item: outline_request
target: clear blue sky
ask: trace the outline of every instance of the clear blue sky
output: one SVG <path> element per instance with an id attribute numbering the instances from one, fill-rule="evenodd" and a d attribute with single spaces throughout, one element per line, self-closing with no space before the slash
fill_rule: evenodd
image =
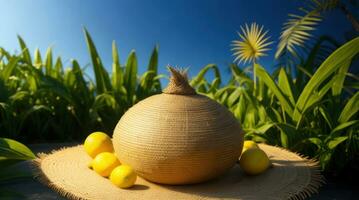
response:
<path id="1" fill-rule="evenodd" d="M 72 58 L 76 58 L 82 66 L 91 62 L 90 61 L 82 29 L 83 26 L 87 27 L 93 38 L 104 63 L 109 71 L 111 67 L 111 46 L 112 40 L 116 40 L 120 53 L 120 62 L 124 63 L 131 49 L 135 49 L 138 56 L 141 74 L 145 69 L 151 52 L 156 43 L 160 45 L 159 60 L 161 73 L 167 73 L 165 68 L 167 64 L 184 67 L 190 67 L 190 75 L 194 75 L 202 67 L 209 63 L 214 63 L 218 64 L 225 76 L 227 66 L 233 59 L 230 50 L 230 42 L 237 38 L 236 31 L 245 23 L 257 22 L 269 30 L 272 40 L 277 41 L 283 23 L 289 13 L 297 12 L 297 7 L 303 4 L 298 0 L 235 0 L 231 1 L 219 0 L 125 0 L 115 1 L 105 0 L 101 1 L 77 0 L 0 0 L 0 46 L 12 52 L 19 51 L 16 35 L 22 35 L 32 52 L 38 46 L 44 55 L 49 44 L 53 46 L 55 55 L 60 55 L 67 61 Z M 318 28 L 317 34 L 325 33 L 334 37 L 340 41 L 344 41 L 343 33 L 351 28 L 350 24 L 340 12 L 331 12 Z M 261 63 L 272 70 L 274 49 L 267 58 L 261 59 Z M 271 46 L 275 49 L 276 43 Z"/>

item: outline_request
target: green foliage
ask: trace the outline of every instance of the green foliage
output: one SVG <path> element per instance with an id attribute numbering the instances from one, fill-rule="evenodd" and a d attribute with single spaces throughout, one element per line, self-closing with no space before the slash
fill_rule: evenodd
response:
<path id="1" fill-rule="evenodd" d="M 257 63 L 253 64 L 257 79 L 255 83 L 250 77 L 251 67 L 241 68 L 234 64 L 230 64 L 231 77 L 227 83 L 223 83 L 219 68 L 214 64 L 209 64 L 203 67 L 197 75 L 190 80 L 190 84 L 196 88 L 197 92 L 215 100 L 227 107 L 239 121 L 246 133 L 245 137 L 256 141 L 284 147 L 320 160 L 323 169 L 335 168 L 340 169 L 355 159 L 359 151 L 359 127 L 358 116 L 359 110 L 358 75 L 348 72 L 358 54 L 359 38 L 356 38 L 337 48 L 338 44 L 330 38 L 323 36 L 314 42 L 305 55 L 287 65 L 280 66 L 273 74 L 269 74 L 266 69 Z M 160 80 L 165 75 L 158 75 L 158 46 L 154 47 L 149 59 L 146 72 L 138 74 L 138 63 L 135 51 L 131 51 L 125 63 L 121 64 L 116 43 L 112 43 L 112 74 L 108 73 L 102 62 L 94 43 L 88 32 L 84 30 L 95 79 L 93 81 L 75 59 L 65 66 L 59 56 L 55 60 L 50 47 L 43 58 L 40 51 L 36 50 L 32 59 L 24 41 L 19 37 L 21 51 L 20 55 L 13 55 L 0 47 L 0 128 L 2 137 L 14 138 L 25 142 L 82 140 L 91 132 L 100 130 L 111 134 L 117 122 L 127 109 L 144 98 L 161 92 Z M 208 81 L 206 73 L 213 73 L 213 79 Z M 335 161 L 340 156 L 340 161 Z"/>
<path id="2" fill-rule="evenodd" d="M 289 14 L 289 18 L 287 22 L 283 24 L 283 30 L 281 34 L 279 43 L 278 44 L 278 48 L 275 57 L 278 58 L 287 51 L 288 52 L 295 56 L 298 56 L 295 48 L 296 46 L 303 47 L 305 42 L 312 36 L 310 32 L 314 30 L 316 25 L 321 21 L 321 17 L 317 11 L 304 11 L 305 14 L 303 16 L 294 14 Z"/>
<path id="3" fill-rule="evenodd" d="M 6 185 L 7 181 L 15 179 L 32 177 L 32 173 L 21 170 L 14 165 L 22 161 L 34 159 L 36 157 L 31 150 L 27 147 L 21 143 L 11 139 L 5 138 L 0 138 L 0 198 L 8 199 L 17 197 L 18 198 L 24 198 L 20 193 L 2 187 Z"/>
<path id="4" fill-rule="evenodd" d="M 224 100 L 217 95 L 217 101 L 224 103 L 235 115 L 242 124 L 243 129 L 247 132 L 245 137 L 275 145 L 282 146 L 291 150 L 299 152 L 318 159 L 325 170 L 333 167 L 339 169 L 343 167 L 356 156 L 358 156 L 359 136 L 358 126 L 359 96 L 357 90 L 353 96 L 353 89 L 345 88 L 346 82 L 350 80 L 347 75 L 351 64 L 359 52 L 359 38 L 358 37 L 343 45 L 325 59 L 309 78 L 304 76 L 297 76 L 295 80 L 290 73 L 286 72 L 285 67 L 280 67 L 274 75 L 270 75 L 264 68 L 257 64 L 255 66 L 256 74 L 259 80 L 267 89 L 263 92 L 252 93 L 254 81 L 248 80 L 238 67 L 232 65 L 233 77 L 230 84 L 235 86 Z M 306 59 L 313 59 L 318 56 L 317 51 L 312 51 Z M 334 162 L 339 155 L 342 159 L 340 161 Z M 257 86 L 263 87 L 259 82 Z"/>
<path id="5" fill-rule="evenodd" d="M 141 76 L 137 74 L 137 58 L 135 52 L 131 52 L 125 65 L 121 65 L 116 44 L 114 42 L 112 49 L 113 55 L 112 76 L 106 71 L 93 41 L 88 31 L 84 29 L 85 36 L 94 73 L 94 81 L 90 78 L 76 60 L 72 60 L 67 66 L 63 66 L 62 58 L 58 57 L 54 60 L 52 48 L 48 48 L 43 60 L 40 51 L 36 48 L 33 61 L 23 39 L 18 36 L 21 50 L 19 55 L 8 53 L 5 49 L 0 49 L 0 124 L 1 136 L 15 138 L 24 142 L 60 141 L 83 140 L 90 132 L 100 130 L 111 133 L 118 120 L 127 109 L 140 100 L 161 91 L 160 80 L 163 76 L 157 74 L 158 68 L 158 47 L 156 46 L 151 55 L 147 71 Z"/>

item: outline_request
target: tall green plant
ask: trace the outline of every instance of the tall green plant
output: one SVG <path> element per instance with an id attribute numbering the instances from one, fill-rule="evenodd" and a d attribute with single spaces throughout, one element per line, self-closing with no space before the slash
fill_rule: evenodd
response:
<path id="1" fill-rule="evenodd" d="M 0 52 L 0 126 L 3 136 L 14 138 L 24 141 L 36 142 L 41 141 L 62 141 L 75 140 L 83 138 L 92 131 L 100 130 L 111 133 L 118 120 L 127 109 L 141 99 L 161 91 L 160 78 L 164 77 L 158 74 L 158 47 L 156 46 L 151 55 L 147 71 L 141 76 L 137 74 L 137 59 L 134 51 L 130 53 L 127 63 L 121 66 L 117 49 L 115 42 L 112 49 L 113 55 L 112 76 L 106 71 L 95 45 L 88 31 L 84 29 L 85 36 L 94 73 L 93 81 L 75 59 L 71 61 L 68 66 L 64 66 L 61 57 L 54 58 L 52 48 L 48 48 L 43 60 L 40 50 L 36 49 L 32 60 L 29 49 L 23 39 L 19 36 L 19 40 L 21 51 L 19 55 L 9 53 L 1 47 Z"/>

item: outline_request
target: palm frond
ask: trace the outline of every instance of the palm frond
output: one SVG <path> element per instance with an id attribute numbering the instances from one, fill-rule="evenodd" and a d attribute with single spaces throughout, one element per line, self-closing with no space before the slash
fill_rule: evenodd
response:
<path id="1" fill-rule="evenodd" d="M 321 18 L 320 14 L 316 11 L 312 11 L 310 12 L 303 10 L 305 12 L 305 16 L 293 14 L 289 14 L 289 19 L 283 25 L 282 31 L 276 53 L 274 58 L 278 58 L 285 53 L 288 52 L 297 57 L 296 47 L 302 47 L 305 41 L 312 37 L 312 35 L 310 32 L 314 30 L 316 25 L 320 22 L 322 18 Z"/>
<path id="2" fill-rule="evenodd" d="M 258 59 L 258 58 L 266 55 L 266 51 L 271 50 L 267 47 L 273 42 L 269 42 L 269 37 L 266 37 L 268 31 L 263 31 L 263 26 L 259 27 L 259 25 L 255 23 L 251 23 L 250 28 L 246 23 L 244 28 L 241 25 L 241 33 L 237 32 L 240 38 L 240 40 L 234 40 L 232 43 L 233 48 L 231 49 L 234 53 L 232 54 L 236 57 L 235 58 L 234 62 L 242 63 L 242 61 L 245 65 L 247 62 L 252 62 Z"/>

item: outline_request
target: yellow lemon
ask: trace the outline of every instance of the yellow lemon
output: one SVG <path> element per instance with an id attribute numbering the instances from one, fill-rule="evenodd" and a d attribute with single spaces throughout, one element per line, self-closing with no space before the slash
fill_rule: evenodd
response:
<path id="1" fill-rule="evenodd" d="M 114 154 L 109 152 L 105 152 L 98 154 L 93 160 L 91 163 L 92 163 L 92 167 L 95 172 L 104 177 L 108 177 L 111 173 L 113 169 L 120 165 L 120 162 Z"/>
<path id="2" fill-rule="evenodd" d="M 84 147 L 87 154 L 93 158 L 98 154 L 104 152 L 112 152 L 114 151 L 112 141 L 110 137 L 104 133 L 102 132 L 94 132 L 87 137 L 84 143 Z"/>
<path id="3" fill-rule="evenodd" d="M 261 173 L 265 171 L 270 165 L 270 161 L 268 157 L 264 151 L 258 148 L 250 148 L 245 151 L 241 156 L 239 163 L 240 163 L 240 167 L 248 174 L 252 175 L 256 175 Z"/>
<path id="4" fill-rule="evenodd" d="M 259 148 L 256 142 L 250 140 L 246 140 L 245 142 L 244 140 L 243 146 L 242 153 L 248 149 L 253 148 Z"/>
<path id="5" fill-rule="evenodd" d="M 137 176 L 134 170 L 131 166 L 127 165 L 123 165 L 116 167 L 112 172 L 110 176 L 110 181 L 115 185 L 118 187 L 123 188 L 128 188 L 134 185 L 135 182 L 137 178 Z"/>

